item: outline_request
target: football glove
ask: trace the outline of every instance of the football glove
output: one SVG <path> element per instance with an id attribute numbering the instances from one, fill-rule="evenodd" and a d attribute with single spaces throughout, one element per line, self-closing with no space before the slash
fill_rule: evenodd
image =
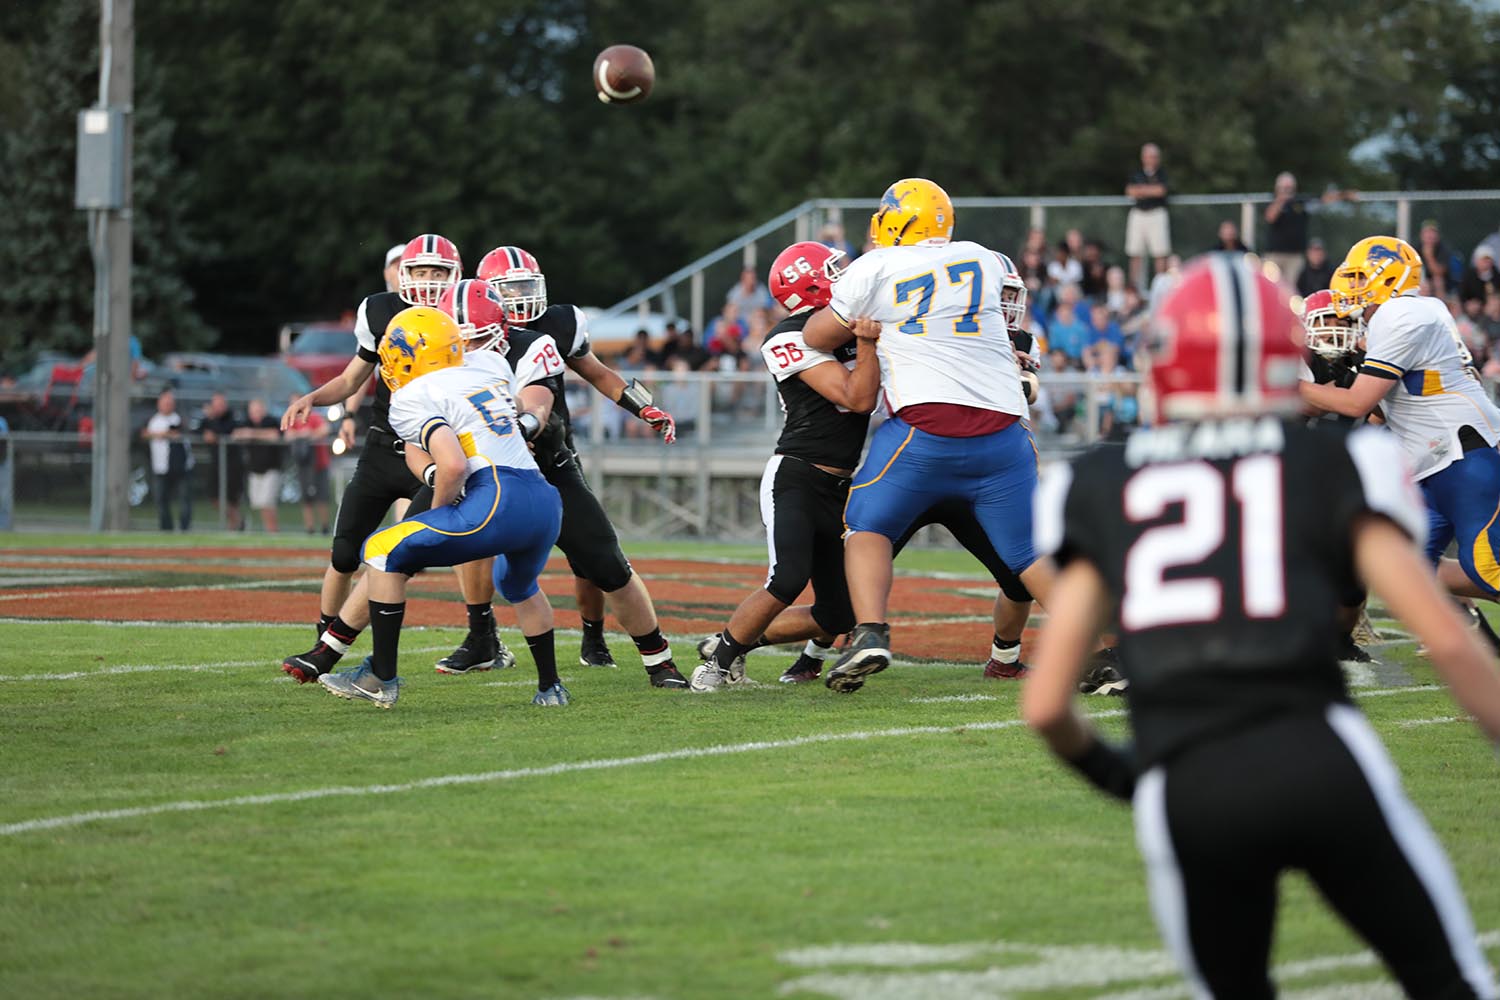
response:
<path id="1" fill-rule="evenodd" d="M 662 436 L 665 444 L 671 444 L 676 441 L 675 422 L 670 413 L 654 405 L 644 406 L 638 416 Z"/>
<path id="2" fill-rule="evenodd" d="M 1065 758 L 1069 764 L 1098 789 L 1124 801 L 1129 801 L 1133 795 L 1137 777 L 1135 767 L 1133 748 L 1128 745 L 1114 745 L 1096 736 L 1087 750 L 1077 758 Z"/>

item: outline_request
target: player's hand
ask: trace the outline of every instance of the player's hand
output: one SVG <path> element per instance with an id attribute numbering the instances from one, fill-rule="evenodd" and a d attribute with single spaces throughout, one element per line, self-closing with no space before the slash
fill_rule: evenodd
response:
<path id="1" fill-rule="evenodd" d="M 875 341 L 880 337 L 882 326 L 880 322 L 869 318 L 861 317 L 854 320 L 850 328 L 857 339 Z"/>
<path id="2" fill-rule="evenodd" d="M 338 437 L 344 443 L 346 450 L 351 450 L 355 447 L 356 441 L 357 425 L 355 420 L 351 417 L 345 417 L 341 422 Z"/>
<path id="3" fill-rule="evenodd" d="M 1040 364 L 1038 359 L 1031 354 L 1023 352 L 1016 352 L 1016 359 L 1022 370 L 1035 372 L 1040 370 Z"/>
<path id="4" fill-rule="evenodd" d="M 641 409 L 640 418 L 655 430 L 662 435 L 665 444 L 672 444 L 676 441 L 675 421 L 671 414 L 655 405 L 647 405 Z"/>
<path id="5" fill-rule="evenodd" d="M 284 411 L 279 428 L 284 431 L 304 422 L 313 407 L 310 393 L 300 397 Z"/>

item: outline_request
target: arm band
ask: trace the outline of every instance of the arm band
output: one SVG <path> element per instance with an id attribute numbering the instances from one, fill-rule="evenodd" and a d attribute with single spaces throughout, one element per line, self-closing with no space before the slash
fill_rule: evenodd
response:
<path id="1" fill-rule="evenodd" d="M 622 391 L 617 404 L 634 416 L 639 417 L 643 408 L 653 404 L 653 398 L 649 389 L 634 378 Z"/>
<path id="2" fill-rule="evenodd" d="M 1133 754 L 1129 746 L 1115 746 L 1097 736 L 1082 756 L 1066 761 L 1091 783 L 1101 790 L 1122 800 L 1129 801 L 1134 792 L 1136 777 Z"/>
<path id="3" fill-rule="evenodd" d="M 434 462 L 429 464 L 423 469 L 422 479 L 429 488 L 435 487 L 435 483 L 437 468 L 437 464 Z"/>

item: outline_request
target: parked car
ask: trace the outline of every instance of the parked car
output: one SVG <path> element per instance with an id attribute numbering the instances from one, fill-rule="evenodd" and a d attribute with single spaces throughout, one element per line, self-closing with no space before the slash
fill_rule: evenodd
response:
<path id="1" fill-rule="evenodd" d="M 334 323 L 287 324 L 281 331 L 281 361 L 303 373 L 314 386 L 320 385 L 339 375 L 357 351 L 357 340 L 352 326 Z"/>
<path id="2" fill-rule="evenodd" d="M 284 409 L 291 394 L 304 394 L 312 388 L 306 375 L 275 358 L 203 353 L 171 353 L 162 357 L 155 372 L 176 390 L 180 403 L 195 407 L 204 403 L 216 392 L 224 392 L 232 408 L 241 409 L 253 398 L 262 398 L 273 413 Z M 90 372 L 85 372 L 85 383 L 90 384 Z"/>

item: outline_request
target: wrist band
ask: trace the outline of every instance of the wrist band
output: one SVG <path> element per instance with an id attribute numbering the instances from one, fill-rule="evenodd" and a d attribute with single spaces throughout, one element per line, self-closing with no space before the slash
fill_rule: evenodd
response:
<path id="1" fill-rule="evenodd" d="M 653 398 L 650 390 L 636 379 L 632 379 L 629 385 L 624 388 L 617 403 L 621 407 L 634 416 L 639 417 L 644 408 L 653 404 Z"/>

